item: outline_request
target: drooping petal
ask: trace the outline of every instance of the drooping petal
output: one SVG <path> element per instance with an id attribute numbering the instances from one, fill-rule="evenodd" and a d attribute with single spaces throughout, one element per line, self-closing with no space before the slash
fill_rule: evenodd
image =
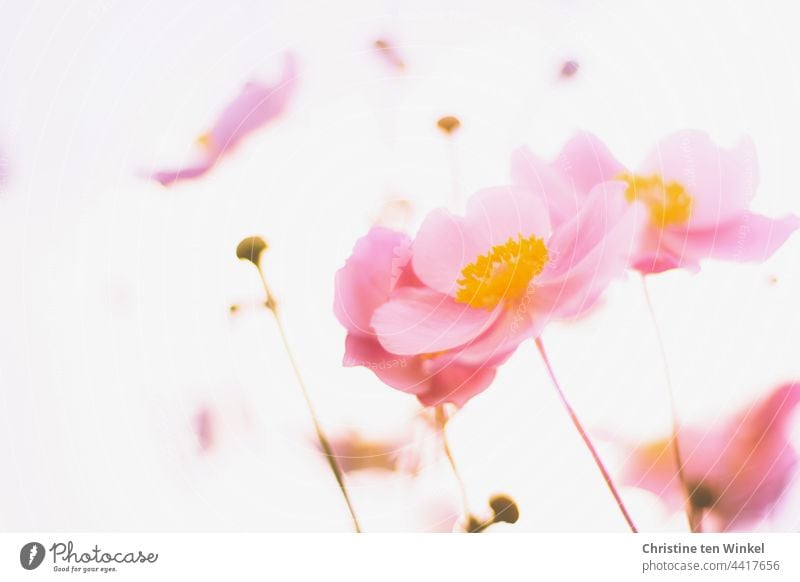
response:
<path id="1" fill-rule="evenodd" d="M 686 256 L 691 261 L 695 262 L 701 259 L 710 258 L 741 262 L 760 262 L 769 258 L 785 243 L 788 238 L 800 225 L 800 219 L 792 214 L 779 219 L 775 219 L 749 212 L 744 212 L 713 229 L 681 231 L 671 230 L 665 234 L 666 243 L 679 258 Z"/>
<path id="2" fill-rule="evenodd" d="M 673 181 L 679 183 L 692 199 L 691 213 L 687 223 L 690 228 L 712 228 L 716 225 L 731 219 L 745 210 L 755 193 L 759 180 L 759 167 L 754 145 L 751 139 L 745 138 L 732 149 L 721 148 L 714 143 L 706 133 L 694 130 L 683 130 L 662 139 L 646 158 L 638 173 L 645 176 L 658 175 L 667 183 Z"/>
<path id="3" fill-rule="evenodd" d="M 406 265 L 408 258 L 403 255 L 402 251 L 410 242 L 406 235 L 383 227 L 373 227 L 366 235 L 357 241 L 351 256 L 336 274 L 335 283 L 334 313 L 342 325 L 351 333 L 371 334 L 370 320 L 376 308 L 388 300 L 393 287 Z"/>
<path id="4" fill-rule="evenodd" d="M 402 355 L 430 354 L 454 348 L 474 339 L 487 329 L 497 317 L 500 310 L 475 309 L 465 304 L 456 303 L 452 298 L 427 288 L 404 287 L 395 291 L 390 300 L 379 307 L 374 313 L 371 323 L 382 346 L 391 353 Z"/>
<path id="5" fill-rule="evenodd" d="M 455 363 L 449 363 L 440 368 L 433 361 L 428 367 L 435 373 L 427 391 L 418 394 L 418 398 L 423 405 L 434 406 L 446 403 L 451 403 L 457 406 L 462 407 L 472 398 L 489 387 L 496 376 L 496 368 L 491 366 L 472 366 Z"/>
<path id="6" fill-rule="evenodd" d="M 457 217 L 444 210 L 438 210 L 431 213 L 423 223 L 413 245 L 413 269 L 424 284 L 442 293 L 455 296 L 462 269 L 483 254 L 490 252 L 493 246 L 505 243 L 511 238 L 534 235 L 545 239 L 550 233 L 548 214 L 543 202 L 537 195 L 523 188 L 508 186 L 492 188 L 481 191 L 471 196 L 465 217 Z"/>

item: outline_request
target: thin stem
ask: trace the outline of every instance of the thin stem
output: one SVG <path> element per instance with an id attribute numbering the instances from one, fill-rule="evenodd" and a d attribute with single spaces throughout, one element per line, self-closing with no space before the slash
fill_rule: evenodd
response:
<path id="1" fill-rule="evenodd" d="M 446 432 L 446 425 L 448 418 L 443 405 L 438 405 L 435 410 L 436 420 L 440 430 L 444 454 L 448 460 L 459 487 L 462 502 L 464 510 L 465 518 L 469 519 L 470 513 L 465 484 L 458 469 L 450 447 Z"/>
<path id="2" fill-rule="evenodd" d="M 344 480 L 343 473 L 337 461 L 331 445 L 322 428 L 305 384 L 302 378 L 299 367 L 291 349 L 286 333 L 277 309 L 277 305 L 272 295 L 261 267 L 256 265 L 266 296 L 266 306 L 273 315 L 285 350 L 309 411 L 318 441 L 320 445 L 342 493 L 351 517 L 356 533 L 361 533 L 361 529 L 349 496 Z"/>
<path id="3" fill-rule="evenodd" d="M 548 358 L 541 338 L 537 337 L 535 342 L 549 375 L 553 385 L 562 403 L 571 419 L 573 424 L 584 442 L 615 500 L 617 505 L 630 529 L 634 533 L 638 533 L 638 530 L 631 518 L 629 513 L 608 471 L 599 456 L 593 444 L 583 426 L 561 388 Z"/>
<path id="4" fill-rule="evenodd" d="M 690 530 L 695 533 L 701 532 L 702 522 L 702 515 L 699 520 L 694 516 L 695 511 L 691 502 L 691 492 L 685 475 L 684 464 L 680 450 L 679 441 L 680 426 L 671 374 L 669 368 L 665 345 L 663 339 L 647 285 L 646 278 L 643 274 L 641 278 L 643 292 L 648 310 L 654 329 L 657 340 L 669 397 L 671 420 L 671 440 L 674 459 L 681 488 L 684 493 L 686 502 L 686 515 Z"/>

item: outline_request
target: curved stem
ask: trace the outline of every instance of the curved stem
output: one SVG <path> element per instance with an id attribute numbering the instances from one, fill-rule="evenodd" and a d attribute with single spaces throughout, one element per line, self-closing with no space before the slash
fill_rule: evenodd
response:
<path id="1" fill-rule="evenodd" d="M 455 460 L 452 454 L 446 432 L 446 425 L 448 417 L 443 405 L 437 405 L 435 411 L 436 421 L 439 428 L 443 446 L 443 450 L 458 484 L 464 511 L 465 519 L 469 519 L 470 513 L 465 484 L 463 479 L 456 465 Z"/>
<path id="2" fill-rule="evenodd" d="M 678 417 L 673 385 L 668 363 L 665 346 L 646 281 L 645 275 L 641 275 L 642 287 L 648 310 L 654 329 L 657 340 L 669 398 L 671 418 L 671 440 L 674 459 L 681 488 L 685 496 L 686 515 L 690 530 L 694 533 L 699 533 L 701 529 L 702 518 L 698 519 L 691 503 L 691 491 L 685 476 L 684 465 L 680 451 L 679 440 L 680 425 Z"/>
<path id="3" fill-rule="evenodd" d="M 535 342 L 549 375 L 553 385 L 572 422 L 585 444 L 615 500 L 617 505 L 630 529 L 634 533 L 638 533 L 638 531 L 608 471 L 599 456 L 592 442 L 583 426 L 561 388 L 555 375 L 547 355 L 541 338 L 537 337 Z"/>
<path id="4" fill-rule="evenodd" d="M 266 296 L 266 305 L 274 317 L 280 337 L 311 417 L 318 441 L 328 462 L 330 468 L 338 484 L 350 514 L 356 533 L 361 533 L 361 529 L 349 496 L 344 480 L 343 473 L 337 461 L 331 445 L 322 428 L 307 389 L 301 375 L 300 370 L 292 351 L 283 325 L 277 309 L 277 305 L 272 295 L 261 267 L 256 265 Z"/>

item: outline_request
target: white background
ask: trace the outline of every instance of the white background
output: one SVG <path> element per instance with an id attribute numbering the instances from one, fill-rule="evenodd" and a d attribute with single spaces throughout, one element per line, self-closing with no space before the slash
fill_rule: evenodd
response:
<path id="1" fill-rule="evenodd" d="M 598 133 L 624 163 L 634 166 L 661 135 L 687 126 L 706 130 L 726 146 L 748 133 L 758 145 L 762 181 L 755 208 L 767 214 L 800 213 L 797 16 L 794 2 L 424 2 L 16 2 L 0 5 L 0 150 L 9 180 L 0 189 L 0 521 L 4 530 L 348 530 L 347 515 L 323 461 L 315 453 L 307 415 L 269 314 L 248 308 L 231 318 L 230 303 L 255 303 L 261 295 L 255 272 L 233 256 L 241 237 L 260 232 L 272 244 L 265 265 L 322 421 L 332 434 L 354 426 L 370 437 L 403 435 L 418 409 L 412 398 L 385 387 L 367 370 L 342 368 L 344 331 L 332 315 L 333 276 L 390 195 L 413 201 L 412 232 L 426 211 L 452 201 L 447 145 L 434 125 L 440 115 L 456 114 L 464 124 L 455 141 L 462 193 L 507 181 L 509 154 L 523 142 L 551 157 L 577 127 Z M 713 419 L 745 405 L 782 381 L 800 377 L 800 238 L 795 237 L 766 265 L 709 264 L 699 276 L 668 274 L 651 281 L 682 413 L 687 422 Z M 623 531 L 626 527 L 553 393 L 532 343 L 525 343 L 492 385 L 452 420 L 452 443 L 476 511 L 495 490 L 513 494 L 523 511 L 514 531 Z M 548 328 L 543 337 L 564 387 L 596 437 L 650 438 L 666 433 L 668 417 L 662 369 L 638 278 L 610 287 L 603 306 L 581 322 Z M 248 78 L 272 79 L 287 48 L 298 53 L 303 79 L 288 116 L 254 136 L 205 179 L 166 189 L 140 178 L 143 171 L 189 159 L 193 141 Z M 431 527 L 458 509 L 457 490 L 431 436 L 422 435 L 425 464 L 419 478 L 357 475 L 349 483 L 365 530 L 416 530 Z M 650 494 L 626 489 L 625 496 L 643 530 L 683 528 Z M 394 74 L 369 49 L 378 36 L 403 44 L 407 73 Z M 213 408 L 217 430 L 213 449 L 199 452 L 191 421 L 203 405 Z M 790 510 L 766 527 L 797 529 L 800 504 L 788 499 Z M 558 78 L 561 62 L 575 58 L 582 67 L 573 79 Z"/>

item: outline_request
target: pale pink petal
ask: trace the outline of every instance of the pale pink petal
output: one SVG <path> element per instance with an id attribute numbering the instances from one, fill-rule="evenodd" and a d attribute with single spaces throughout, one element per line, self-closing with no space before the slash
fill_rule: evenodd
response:
<path id="1" fill-rule="evenodd" d="M 625 185 L 618 182 L 608 182 L 595 188 L 578 216 L 561 227 L 551 238 L 553 264 L 548 266 L 537 281 L 532 298 L 533 305 L 532 317 L 571 317 L 583 313 L 593 305 L 612 280 L 623 275 L 632 254 L 638 246 L 645 217 L 644 210 L 637 205 L 627 205 L 622 195 Z"/>
<path id="2" fill-rule="evenodd" d="M 527 148 L 520 148 L 512 154 L 511 173 L 513 182 L 540 194 L 549 209 L 551 223 L 553 227 L 571 218 L 576 214 L 591 190 L 600 183 L 614 179 L 625 172 L 625 168 L 613 157 L 605 145 L 592 134 L 585 132 L 577 132 L 565 145 L 554 162 L 546 163 Z"/>
<path id="3" fill-rule="evenodd" d="M 553 228 L 573 216 L 583 202 L 583 196 L 574 188 L 570 187 L 567 176 L 550 164 L 541 159 L 528 148 L 522 147 L 513 152 L 511 162 L 511 174 L 513 183 L 538 194 L 545 201 Z"/>
<path id="4" fill-rule="evenodd" d="M 658 173 L 666 182 L 675 181 L 682 185 L 692 198 L 693 204 L 688 224 L 690 228 L 712 228 L 716 225 L 731 219 L 746 209 L 756 190 L 759 180 L 759 169 L 753 141 L 748 138 L 743 139 L 735 148 L 729 149 L 719 147 L 703 132 L 692 130 L 684 130 L 671 135 L 660 141 L 641 166 L 638 173 L 645 176 Z"/>
<path id="5" fill-rule="evenodd" d="M 395 291 L 391 299 L 376 310 L 371 323 L 383 347 L 388 351 L 395 354 L 406 355 L 433 353 L 450 349 L 468 342 L 486 330 L 497 317 L 499 310 L 476 309 L 464 304 L 457 303 L 450 297 L 427 288 L 404 287 Z"/>
<path id="6" fill-rule="evenodd" d="M 493 246 L 506 243 L 511 238 L 537 236 L 545 239 L 549 235 L 550 229 L 547 211 L 541 199 L 530 191 L 517 187 L 508 186 L 487 189 L 474 194 L 470 199 L 465 217 L 457 217 L 444 210 L 438 210 L 431 213 L 422 225 L 413 245 L 413 267 L 422 282 L 442 293 L 454 295 L 458 287 L 457 281 L 463 268 L 476 260 L 478 256 L 489 253 Z"/>
<path id="7" fill-rule="evenodd" d="M 665 242 L 680 260 L 685 256 L 689 262 L 696 262 L 702 259 L 708 258 L 742 262 L 760 262 L 769 258 L 785 243 L 788 238 L 800 225 L 800 218 L 790 215 L 777 220 L 749 212 L 743 213 L 721 224 L 717 228 L 703 230 L 695 229 L 683 232 L 671 229 L 664 234 Z"/>
<path id="8" fill-rule="evenodd" d="M 617 179 L 626 169 L 613 156 L 606 146 L 593 134 L 586 132 L 578 132 L 568 141 L 555 161 L 554 166 L 562 175 L 566 177 L 570 187 L 577 195 L 584 198 L 600 183 Z"/>
<path id="9" fill-rule="evenodd" d="M 336 274 L 335 283 L 334 313 L 345 328 L 354 333 L 371 334 L 370 321 L 375 310 L 378 306 L 387 301 L 397 279 L 408 259 L 403 257 L 402 251 L 409 243 L 409 239 L 406 235 L 381 227 L 373 227 L 368 234 L 357 241 L 351 256 Z"/>

